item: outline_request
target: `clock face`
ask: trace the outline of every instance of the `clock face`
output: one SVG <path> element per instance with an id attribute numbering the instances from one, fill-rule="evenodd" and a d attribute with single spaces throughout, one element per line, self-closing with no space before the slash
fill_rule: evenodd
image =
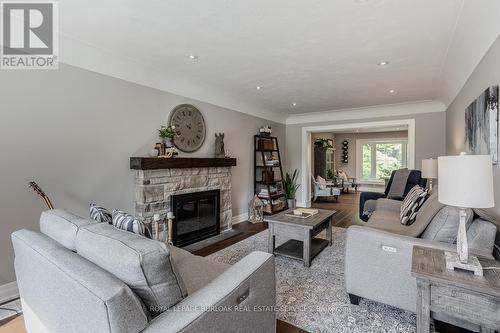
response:
<path id="1" fill-rule="evenodd" d="M 175 130 L 178 135 L 174 140 L 174 145 L 180 150 L 184 152 L 193 152 L 199 149 L 202 145 L 206 136 L 206 129 L 204 119 L 200 111 L 194 106 L 187 104 L 183 104 L 174 108 L 170 116 L 169 123 L 170 126 L 175 126 Z"/>

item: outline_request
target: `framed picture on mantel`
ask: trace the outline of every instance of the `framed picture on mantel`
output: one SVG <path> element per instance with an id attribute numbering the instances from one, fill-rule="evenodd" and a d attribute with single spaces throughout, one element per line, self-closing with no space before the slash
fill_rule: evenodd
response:
<path id="1" fill-rule="evenodd" d="M 481 155 L 491 155 L 493 164 L 498 164 L 498 118 L 499 86 L 491 86 L 484 91 L 481 95 L 466 108 L 465 113 L 465 150 L 468 154 Z"/>

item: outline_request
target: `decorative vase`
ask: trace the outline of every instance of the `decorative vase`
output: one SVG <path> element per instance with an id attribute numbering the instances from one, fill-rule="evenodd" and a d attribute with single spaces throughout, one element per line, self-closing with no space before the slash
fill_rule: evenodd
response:
<path id="1" fill-rule="evenodd" d="M 293 199 L 287 199 L 287 205 L 289 209 L 293 209 L 296 208 L 296 200 L 295 198 Z"/>
<path id="2" fill-rule="evenodd" d="M 166 148 L 170 148 L 174 146 L 174 138 L 172 137 L 164 137 L 163 139 L 163 143 L 164 143 Z"/>

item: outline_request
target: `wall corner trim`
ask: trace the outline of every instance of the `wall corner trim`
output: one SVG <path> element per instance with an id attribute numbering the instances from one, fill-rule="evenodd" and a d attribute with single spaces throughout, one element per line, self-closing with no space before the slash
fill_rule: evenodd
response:
<path id="1" fill-rule="evenodd" d="M 0 304 L 3 303 L 10 301 L 14 299 L 19 298 L 19 292 L 16 280 L 12 282 L 2 285 L 0 285 Z"/>

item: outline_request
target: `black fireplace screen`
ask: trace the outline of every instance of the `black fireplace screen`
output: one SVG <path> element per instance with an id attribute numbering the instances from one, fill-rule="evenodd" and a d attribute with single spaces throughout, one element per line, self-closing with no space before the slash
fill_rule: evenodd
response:
<path id="1" fill-rule="evenodd" d="M 177 246 L 182 247 L 216 235 L 220 233 L 220 190 L 207 191 L 174 195 L 172 197 L 172 208 L 175 218 L 173 225 L 173 243 Z"/>

